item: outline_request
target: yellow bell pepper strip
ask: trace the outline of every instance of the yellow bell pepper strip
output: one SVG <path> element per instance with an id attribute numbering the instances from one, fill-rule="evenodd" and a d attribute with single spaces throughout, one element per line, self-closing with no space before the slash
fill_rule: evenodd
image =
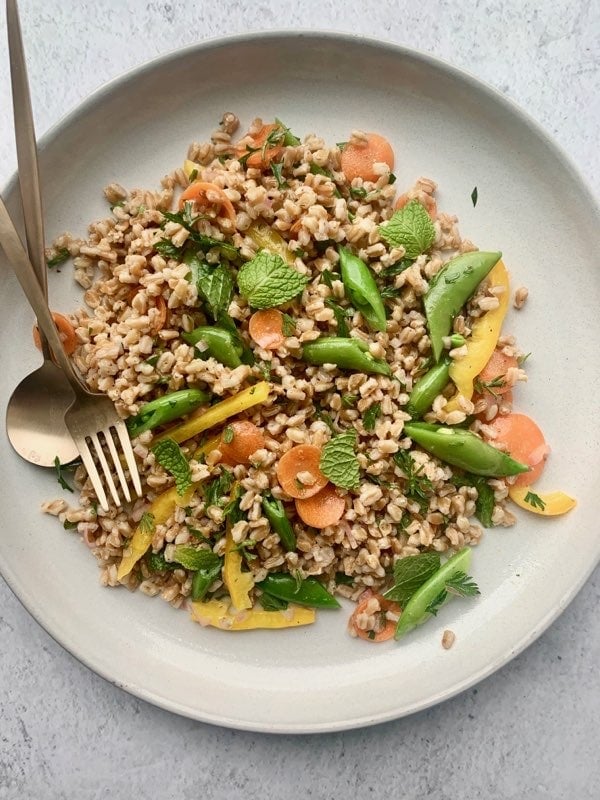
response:
<path id="1" fill-rule="evenodd" d="M 223 568 L 222 575 L 225 586 L 230 596 L 233 607 L 238 610 L 248 609 L 252 608 L 252 601 L 249 594 L 254 586 L 254 580 L 251 572 L 242 572 L 241 568 L 242 564 L 242 556 L 233 540 L 229 523 L 228 522 L 227 528 Z"/>
<path id="2" fill-rule="evenodd" d="M 204 442 L 194 453 L 193 459 L 197 460 L 204 456 L 204 457 L 214 450 L 219 446 L 221 439 L 221 433 Z"/>
<path id="3" fill-rule="evenodd" d="M 509 277 L 505 266 L 500 259 L 489 274 L 488 278 L 490 287 L 501 287 L 505 290 L 498 296 L 499 306 L 495 309 L 488 311 L 473 323 L 471 336 L 466 340 L 467 354 L 460 358 L 454 359 L 449 370 L 449 375 L 457 389 L 457 394 L 450 399 L 443 410 L 449 412 L 460 408 L 457 401 L 459 393 L 470 401 L 473 395 L 475 379 L 487 364 L 496 347 L 504 319 L 506 315 L 510 299 L 509 292 Z"/>
<path id="4" fill-rule="evenodd" d="M 276 629 L 296 627 L 314 623 L 316 616 L 315 609 L 291 606 L 284 610 L 274 611 L 267 611 L 257 608 L 237 612 L 229 607 L 226 601 L 213 599 L 206 602 L 191 602 L 191 615 L 193 620 L 204 626 L 211 626 L 225 630 L 236 631 L 256 629 Z"/>
<path id="5" fill-rule="evenodd" d="M 528 486 L 511 486 L 509 489 L 509 497 L 520 507 L 532 513 L 544 516 L 556 516 L 564 514 L 573 509 L 576 505 L 576 500 L 561 491 L 550 492 L 542 494 L 535 493 L 532 498 L 532 487 Z M 531 501 L 526 499 L 529 494 Z"/>
<path id="6" fill-rule="evenodd" d="M 295 264 L 295 256 L 288 246 L 285 240 L 274 230 L 264 223 L 253 223 L 245 233 L 257 246 L 259 249 L 280 255 L 286 263 L 292 266 Z"/>
<path id="7" fill-rule="evenodd" d="M 148 521 L 149 517 L 144 518 L 137 527 L 131 540 L 125 551 L 117 571 L 117 579 L 121 580 L 129 574 L 135 565 L 144 555 L 151 546 L 156 526 L 167 522 L 177 506 L 185 507 L 189 502 L 195 489 L 193 485 L 181 495 L 177 494 L 177 486 L 171 487 L 156 498 L 151 504 L 147 514 L 153 515 L 149 525 Z"/>
<path id="8" fill-rule="evenodd" d="M 202 432 L 224 422 L 229 418 L 238 414 L 247 409 L 266 401 L 270 392 L 270 383 L 262 381 L 218 403 L 201 413 L 192 415 L 187 421 L 174 426 L 163 433 L 154 440 L 153 444 L 166 438 L 170 438 L 179 443 L 196 436 Z"/>

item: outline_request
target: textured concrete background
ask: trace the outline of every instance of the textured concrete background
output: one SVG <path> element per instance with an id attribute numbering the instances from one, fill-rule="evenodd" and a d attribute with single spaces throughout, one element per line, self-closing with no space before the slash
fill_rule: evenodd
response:
<path id="1" fill-rule="evenodd" d="M 263 797 L 316 798 L 411 798 L 509 800 L 590 800 L 600 797 L 600 629 L 596 620 L 600 596 L 600 574 L 598 570 L 573 603 L 545 635 L 504 669 L 463 695 L 417 716 L 361 731 L 314 737 L 273 737 L 214 728 L 171 715 L 131 697 L 89 672 L 52 641 L 0 581 L 0 799 L 201 798 L 208 800 Z M 600 184 L 600 3 L 596 0 L 421 0 L 287 3 L 280 0 L 203 2 L 22 0 L 22 16 L 39 135 L 101 83 L 152 57 L 203 38 L 255 29 L 305 27 L 363 32 L 427 50 L 477 74 L 521 104 L 559 140 L 597 188 Z M 8 87 L 4 15 L 0 20 L 0 185 L 11 175 L 15 164 Z"/>

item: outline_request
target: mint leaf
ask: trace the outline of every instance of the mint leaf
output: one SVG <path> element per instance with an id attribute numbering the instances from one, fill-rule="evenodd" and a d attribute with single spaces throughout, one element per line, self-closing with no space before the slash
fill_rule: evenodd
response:
<path id="1" fill-rule="evenodd" d="M 178 495 L 182 495 L 192 484 L 191 475 L 191 470 L 188 462 L 178 444 L 172 439 L 167 438 L 157 443 L 152 449 L 156 459 L 161 466 L 175 478 Z"/>
<path id="2" fill-rule="evenodd" d="M 188 545 L 177 545 L 170 559 L 176 562 L 185 568 L 194 571 L 211 569 L 220 564 L 221 558 L 211 550 L 198 550 Z"/>
<path id="3" fill-rule="evenodd" d="M 320 462 L 320 469 L 329 480 L 337 486 L 347 489 L 354 489 L 358 487 L 360 482 L 359 463 L 355 452 L 357 440 L 356 430 L 352 429 L 334 437 L 323 446 Z"/>
<path id="4" fill-rule="evenodd" d="M 185 260 L 191 271 L 191 279 L 197 287 L 199 297 L 205 302 L 207 309 L 216 322 L 220 316 L 227 314 L 234 287 L 230 270 L 222 264 L 215 267 L 201 261 L 196 255 L 186 256 Z"/>
<path id="5" fill-rule="evenodd" d="M 408 556 L 398 560 L 394 566 L 394 585 L 385 593 L 385 597 L 399 603 L 403 608 L 411 597 L 440 567 L 440 555 L 436 552 L 430 552 L 412 556 Z"/>
<path id="6" fill-rule="evenodd" d="M 163 553 L 161 552 L 155 553 L 151 551 L 145 559 L 149 569 L 153 572 L 158 572 L 177 569 L 177 565 L 166 561 Z"/>
<path id="7" fill-rule="evenodd" d="M 430 248 L 435 239 L 435 230 L 432 222 L 425 208 L 418 201 L 413 200 L 400 210 L 396 212 L 386 224 L 379 226 L 380 235 L 386 243 L 395 247 L 404 247 L 406 258 L 415 259 Z"/>
<path id="8" fill-rule="evenodd" d="M 279 255 L 262 250 L 251 260 L 242 266 L 238 274 L 238 285 L 241 293 L 246 299 L 251 307 L 259 309 L 270 308 L 286 303 L 301 293 L 308 281 L 306 277 L 297 272 L 294 268 L 287 265 Z"/>

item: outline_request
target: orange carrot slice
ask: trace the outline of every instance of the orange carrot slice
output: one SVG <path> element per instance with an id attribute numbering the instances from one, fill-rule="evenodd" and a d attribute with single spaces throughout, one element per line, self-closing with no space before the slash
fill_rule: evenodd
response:
<path id="1" fill-rule="evenodd" d="M 390 612 L 397 615 L 401 614 L 401 609 L 398 604 L 385 598 L 379 594 L 367 589 L 360 597 L 357 605 L 350 618 L 348 626 L 350 630 L 363 640 L 374 642 L 382 642 L 393 638 L 396 626 L 396 621 L 387 618 L 386 613 Z M 359 628 L 357 624 L 357 620 L 358 616 L 365 612 L 369 601 L 374 598 L 377 599 L 379 603 L 381 611 L 375 613 L 380 617 L 377 628 L 370 631 Z"/>
<path id="2" fill-rule="evenodd" d="M 233 222 L 235 223 L 236 219 L 236 213 L 232 203 L 222 188 L 213 183 L 200 181 L 195 181 L 186 188 L 180 197 L 179 202 L 179 207 L 181 210 L 186 202 L 194 202 L 200 209 L 212 206 L 216 206 L 218 216 L 222 213 Z"/>
<path id="3" fill-rule="evenodd" d="M 539 427 L 530 417 L 519 413 L 513 413 L 502 416 L 497 416 L 490 424 L 496 435 L 494 442 L 504 444 L 512 457 L 517 460 L 530 466 L 530 471 L 519 475 L 513 485 L 518 486 L 528 486 L 535 482 L 540 476 L 544 468 L 546 459 L 549 453 L 549 448 Z"/>
<path id="4" fill-rule="evenodd" d="M 507 356 L 500 350 L 496 348 L 493 352 L 488 362 L 479 375 L 478 380 L 482 385 L 491 384 L 489 388 L 492 394 L 502 395 L 511 390 L 511 384 L 506 381 L 506 376 L 509 369 L 518 367 L 518 360 L 513 356 Z M 499 385 L 492 385 L 497 381 Z"/>
<path id="5" fill-rule="evenodd" d="M 296 511 L 305 524 L 318 529 L 322 529 L 335 524 L 341 519 L 345 508 L 345 500 L 338 493 L 336 488 L 332 484 L 328 484 L 317 493 L 295 500 Z"/>
<path id="6" fill-rule="evenodd" d="M 315 495 L 326 486 L 328 480 L 320 470 L 321 449 L 315 446 L 306 444 L 302 444 L 293 447 L 280 458 L 276 468 L 277 479 L 282 489 L 290 496 L 294 498 L 307 498 Z M 312 485 L 304 485 L 298 476 L 306 472 L 315 480 Z"/>
<path id="7" fill-rule="evenodd" d="M 359 177 L 366 181 L 377 181 L 380 176 L 373 169 L 375 163 L 386 163 L 391 170 L 394 165 L 394 153 L 390 144 L 383 136 L 375 133 L 367 133 L 365 142 L 353 144 L 349 143 L 344 146 L 341 155 L 341 166 L 347 180 L 351 181 Z"/>
<path id="8" fill-rule="evenodd" d="M 406 206 L 411 200 L 415 199 L 423 205 L 432 220 L 436 220 L 438 211 L 436 200 L 430 195 L 424 192 L 423 191 L 422 196 L 416 197 L 412 197 L 406 193 L 399 196 L 395 204 L 395 210 L 400 210 Z"/>
<path id="9" fill-rule="evenodd" d="M 249 323 L 249 333 L 254 342 L 260 347 L 264 349 L 273 350 L 279 348 L 284 342 L 285 338 L 283 332 L 283 314 L 276 309 L 264 309 L 255 312 L 250 318 Z"/>
<path id="10" fill-rule="evenodd" d="M 265 446 L 265 439 L 263 431 L 251 422 L 246 420 L 240 420 L 233 422 L 226 426 L 222 432 L 217 446 L 222 455 L 221 462 L 231 466 L 250 463 L 251 456 L 258 450 Z"/>
<path id="11" fill-rule="evenodd" d="M 52 316 L 59 333 L 60 338 L 63 344 L 63 347 L 67 355 L 71 355 L 75 350 L 77 346 L 77 338 L 74 327 L 68 318 L 64 315 L 58 312 L 53 312 Z M 41 343 L 39 331 L 37 325 L 33 326 L 33 340 L 37 349 L 41 350 Z"/>
<path id="12" fill-rule="evenodd" d="M 266 141 L 272 131 L 276 130 L 279 126 L 274 123 L 264 124 L 258 132 L 252 136 L 252 141 L 251 148 L 259 148 L 249 155 L 245 163 L 249 167 L 264 169 L 269 167 L 272 161 L 276 161 L 280 158 L 283 148 L 279 145 L 264 148 Z M 242 157 L 248 153 L 246 145 L 238 145 L 236 148 L 236 155 Z"/>

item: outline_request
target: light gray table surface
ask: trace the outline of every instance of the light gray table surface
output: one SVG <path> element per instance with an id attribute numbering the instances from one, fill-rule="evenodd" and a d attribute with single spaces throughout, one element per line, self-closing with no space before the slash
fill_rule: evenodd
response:
<path id="1" fill-rule="evenodd" d="M 168 714 L 113 687 L 78 663 L 40 628 L 0 579 L 0 799 L 119 798 L 280 798 L 408 798 L 584 800 L 600 797 L 600 627 L 598 623 L 600 576 L 598 569 L 560 619 L 530 648 L 476 688 L 421 714 L 369 729 L 320 736 L 268 736 L 216 728 Z M 237 0 L 204 1 L 22 0 L 22 16 L 38 135 L 102 83 L 154 56 L 204 38 L 250 30 L 305 27 L 361 33 L 424 49 L 474 73 L 519 103 L 556 137 L 597 189 L 600 182 L 600 2 L 596 0 L 486 0 L 356 1 L 351 2 L 260 0 L 251 5 Z M 8 179 L 15 167 L 4 12 L 0 11 L 0 185 Z"/>

